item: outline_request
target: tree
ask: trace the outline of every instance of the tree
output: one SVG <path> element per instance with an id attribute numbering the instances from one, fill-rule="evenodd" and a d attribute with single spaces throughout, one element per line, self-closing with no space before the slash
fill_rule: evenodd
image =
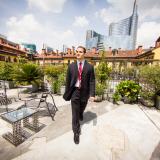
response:
<path id="1" fill-rule="evenodd" d="M 103 84 L 105 84 L 107 79 L 109 78 L 109 75 L 111 71 L 111 68 L 107 66 L 109 65 L 105 62 L 103 61 L 101 61 L 97 67 L 96 70 L 96 75 L 97 81 Z"/>

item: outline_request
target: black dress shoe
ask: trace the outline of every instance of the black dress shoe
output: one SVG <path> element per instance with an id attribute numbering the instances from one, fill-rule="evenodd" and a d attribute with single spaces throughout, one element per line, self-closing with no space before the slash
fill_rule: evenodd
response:
<path id="1" fill-rule="evenodd" d="M 79 144 L 79 134 L 78 133 L 74 133 L 74 140 L 75 144 Z"/>
<path id="2" fill-rule="evenodd" d="M 83 121 L 83 114 L 79 116 L 80 121 Z"/>

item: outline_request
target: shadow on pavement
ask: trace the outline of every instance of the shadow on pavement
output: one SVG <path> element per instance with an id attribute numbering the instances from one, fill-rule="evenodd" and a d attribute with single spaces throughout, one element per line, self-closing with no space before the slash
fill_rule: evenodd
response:
<path id="1" fill-rule="evenodd" d="M 160 160 L 160 141 L 152 153 L 150 160 Z"/>
<path id="2" fill-rule="evenodd" d="M 82 125 L 86 123 L 91 123 L 89 122 L 93 120 L 93 126 L 96 126 L 97 122 L 97 114 L 93 112 L 89 111 L 85 112 L 83 117 L 85 118 L 83 120 L 80 124 Z"/>

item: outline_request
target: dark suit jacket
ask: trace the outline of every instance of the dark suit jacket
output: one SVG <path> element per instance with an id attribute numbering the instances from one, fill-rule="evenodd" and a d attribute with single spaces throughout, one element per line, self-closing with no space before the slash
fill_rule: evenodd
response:
<path id="1" fill-rule="evenodd" d="M 95 95 L 95 80 L 94 67 L 85 60 L 82 72 L 81 90 L 81 98 L 88 100 L 89 97 L 92 96 L 94 97 Z M 66 78 L 66 85 L 65 92 L 63 96 L 64 99 L 68 101 L 71 99 L 73 91 L 74 91 L 76 82 L 77 82 L 78 76 L 78 70 L 77 61 L 69 65 L 68 68 Z"/>

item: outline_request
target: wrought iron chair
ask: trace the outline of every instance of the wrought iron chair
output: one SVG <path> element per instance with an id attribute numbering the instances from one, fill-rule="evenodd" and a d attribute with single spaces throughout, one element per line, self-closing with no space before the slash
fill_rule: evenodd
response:
<path id="1" fill-rule="evenodd" d="M 37 95 L 34 95 L 34 98 L 32 94 L 32 96 L 27 98 L 28 99 L 21 99 L 19 100 L 24 101 L 24 105 L 23 105 L 19 107 L 18 108 L 18 109 L 24 107 L 30 107 L 36 109 L 40 110 L 38 109 L 42 108 L 41 104 L 44 103 L 45 103 L 45 107 L 44 105 L 43 108 L 47 108 L 49 114 L 53 121 L 54 119 L 54 117 L 56 113 L 58 110 L 58 108 L 57 108 L 53 97 L 51 91 L 46 91 L 48 90 L 46 87 L 44 88 L 46 92 L 43 92 L 40 97 L 41 98 L 37 98 Z M 50 96 L 52 100 L 52 104 L 48 102 L 47 103 L 47 98 Z M 37 102 L 39 103 L 36 103 Z"/>
<path id="2" fill-rule="evenodd" d="M 8 112 L 8 104 L 11 104 L 12 102 L 12 98 L 8 98 L 4 93 L 0 93 L 0 106 L 5 105 L 6 107 L 6 112 Z"/>

